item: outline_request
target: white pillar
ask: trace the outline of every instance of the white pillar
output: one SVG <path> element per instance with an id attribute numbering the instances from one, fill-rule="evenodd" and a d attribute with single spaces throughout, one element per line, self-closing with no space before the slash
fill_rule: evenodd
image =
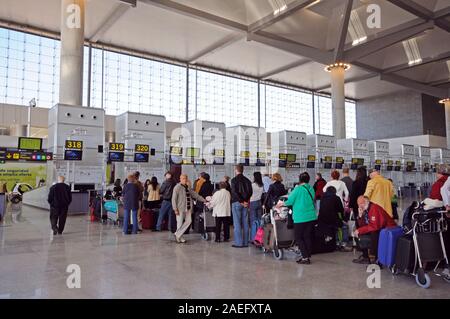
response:
<path id="1" fill-rule="evenodd" d="M 444 100 L 440 103 L 443 103 L 445 107 L 445 111 L 446 129 L 447 144 L 447 148 L 449 148 L 450 150 L 450 98 Z"/>
<path id="2" fill-rule="evenodd" d="M 345 70 L 344 66 L 339 66 L 331 68 L 331 90 L 332 104 L 333 126 L 333 135 L 338 139 L 346 139 L 346 131 L 345 108 L 345 92 L 344 83 Z"/>
<path id="3" fill-rule="evenodd" d="M 60 81 L 59 102 L 63 104 L 82 106 L 83 84 L 83 77 L 84 37 L 85 11 L 85 0 L 61 0 L 61 34 Z"/>

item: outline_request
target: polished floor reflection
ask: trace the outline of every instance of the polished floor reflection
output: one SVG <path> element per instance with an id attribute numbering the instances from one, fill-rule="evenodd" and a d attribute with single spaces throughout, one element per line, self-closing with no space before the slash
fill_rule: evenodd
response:
<path id="1" fill-rule="evenodd" d="M 431 289 L 426 290 L 419 288 L 412 277 L 404 276 L 393 277 L 387 270 L 381 271 L 381 288 L 368 289 L 366 281 L 369 275 L 366 271 L 366 266 L 351 264 L 354 253 L 339 252 L 313 256 L 313 265 L 298 266 L 294 260 L 295 256 L 288 254 L 285 260 L 279 261 L 253 248 L 239 249 L 232 248 L 230 244 L 203 241 L 198 234 L 187 235 L 188 243 L 183 245 L 177 244 L 170 238 L 167 232 L 159 233 L 146 232 L 135 236 L 123 236 L 119 229 L 112 226 L 89 222 L 86 216 L 69 217 L 64 236 L 54 236 L 50 234 L 47 212 L 25 206 L 22 215 L 0 227 L 0 298 L 353 298 L 450 298 L 450 286 L 440 278 L 433 276 Z M 66 270 L 70 264 L 79 265 L 81 272 L 81 288 L 68 289 L 67 284 L 69 274 Z"/>

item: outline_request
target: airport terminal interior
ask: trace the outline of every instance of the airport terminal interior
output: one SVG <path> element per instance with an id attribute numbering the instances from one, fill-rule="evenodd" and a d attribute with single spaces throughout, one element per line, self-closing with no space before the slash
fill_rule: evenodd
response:
<path id="1" fill-rule="evenodd" d="M 0 0 L 0 299 L 82 298 L 245 299 L 280 298 L 397 299 L 440 299 L 450 297 L 450 278 L 447 255 L 450 248 L 444 185 L 434 198 L 436 181 L 450 176 L 450 0 Z M 320 223 L 312 227 L 312 255 L 309 260 L 301 238 L 297 207 L 282 204 L 314 184 L 311 202 L 317 220 L 325 182 L 345 177 L 352 179 L 342 183 L 347 190 L 340 195 L 340 223 L 330 236 L 318 236 Z M 358 234 L 354 214 L 369 214 L 375 205 L 395 226 L 378 229 L 377 246 L 363 247 L 363 236 Z M 388 209 L 364 190 L 354 191 L 363 171 L 374 181 L 380 175 L 389 182 Z M 49 201 L 62 181 L 68 186 L 63 190 L 71 196 L 64 230 L 51 227 L 50 212 L 65 210 Z M 261 189 L 260 198 L 234 200 L 245 192 L 234 178 L 240 169 L 251 182 L 263 176 L 264 186 L 253 185 L 253 196 Z M 175 184 L 187 177 L 193 192 L 205 195 L 206 205 L 176 186 L 168 196 L 163 190 L 169 171 Z M 229 217 L 220 217 L 212 202 L 224 189 L 226 176 L 231 177 L 232 197 L 223 201 Z M 178 236 L 182 227 L 172 208 L 180 204 L 183 195 L 187 212 L 193 208 L 191 224 L 183 236 Z M 138 216 L 127 216 L 129 189 L 144 184 Z M 230 224 L 230 239 L 216 229 L 219 220 Z M 369 208 L 357 210 L 361 194 L 371 201 Z M 402 268 L 404 244 L 409 244 L 407 266 Z M 274 194 L 280 181 L 287 192 Z M 356 262 L 369 251 L 369 263 Z M 310 177 L 309 183 L 300 178 L 306 171 Z M 384 235 L 392 237 L 384 249 Z M 435 204 L 433 214 L 425 210 Z M 315 181 L 319 173 L 325 181 Z M 211 184 L 210 194 L 204 187 Z"/>

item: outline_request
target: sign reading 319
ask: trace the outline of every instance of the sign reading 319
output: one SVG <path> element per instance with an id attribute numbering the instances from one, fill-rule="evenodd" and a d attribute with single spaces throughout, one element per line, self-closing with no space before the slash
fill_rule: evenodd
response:
<path id="1" fill-rule="evenodd" d="M 135 147 L 135 152 L 143 153 L 147 153 L 151 150 L 150 149 L 149 145 L 141 144 L 136 144 Z"/>
<path id="2" fill-rule="evenodd" d="M 125 147 L 124 143 L 109 143 L 109 149 L 110 151 L 123 152 L 125 151 Z"/>

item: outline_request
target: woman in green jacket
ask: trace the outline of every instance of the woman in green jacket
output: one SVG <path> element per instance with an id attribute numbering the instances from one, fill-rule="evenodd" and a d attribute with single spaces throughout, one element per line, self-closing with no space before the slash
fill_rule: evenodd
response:
<path id="1" fill-rule="evenodd" d="M 286 206 L 292 206 L 295 236 L 297 244 L 303 256 L 297 260 L 297 263 L 302 264 L 310 264 L 312 244 L 312 236 L 313 228 L 317 219 L 317 217 L 314 200 L 315 193 L 313 188 L 309 185 L 310 177 L 308 173 L 304 172 L 299 177 L 300 185 L 297 186 L 292 192 L 285 203 Z"/>

